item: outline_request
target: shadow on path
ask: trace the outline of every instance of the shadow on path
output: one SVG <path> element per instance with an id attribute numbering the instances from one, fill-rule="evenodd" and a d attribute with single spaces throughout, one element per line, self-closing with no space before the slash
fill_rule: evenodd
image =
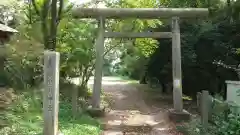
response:
<path id="1" fill-rule="evenodd" d="M 103 80 L 103 89 L 106 96 L 106 101 L 109 105 L 108 108 L 109 110 L 104 118 L 100 118 L 104 128 L 102 135 L 122 135 L 126 134 L 132 135 L 136 134 L 137 135 L 181 135 L 175 131 L 174 124 L 169 121 L 167 114 L 167 109 L 171 108 L 167 102 L 161 103 L 159 100 L 160 107 L 156 107 L 147 102 L 147 96 L 144 96 L 145 94 L 143 90 L 148 88 L 145 85 L 137 84 L 127 83 L 123 81 L 119 81 L 112 79 Z"/>

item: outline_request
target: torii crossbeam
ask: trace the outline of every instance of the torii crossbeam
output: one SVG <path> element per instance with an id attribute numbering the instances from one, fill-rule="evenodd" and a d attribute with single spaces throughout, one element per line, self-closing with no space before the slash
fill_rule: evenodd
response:
<path id="1" fill-rule="evenodd" d="M 173 94 L 174 108 L 173 110 L 174 114 L 179 114 L 183 112 L 182 91 L 182 80 L 181 57 L 181 50 L 180 33 L 179 18 L 192 18 L 207 17 L 209 13 L 208 8 L 76 8 L 73 12 L 73 16 L 76 18 L 94 18 L 99 20 L 98 35 L 96 43 L 96 64 L 94 80 L 93 96 L 93 100 L 92 104 L 93 108 L 100 108 L 100 93 L 102 85 L 102 70 L 103 64 L 104 42 L 104 38 L 172 38 L 172 61 L 173 83 Z M 125 19 L 128 18 L 134 18 L 149 19 L 168 18 L 172 18 L 172 32 L 166 32 L 132 33 L 125 33 L 109 32 L 105 32 L 105 19 Z"/>
<path id="2" fill-rule="evenodd" d="M 187 18 L 200 17 L 204 17 L 208 16 L 208 9 L 206 8 L 78 8 L 73 11 L 73 16 L 77 18 L 99 18 L 100 16 L 106 18 L 111 19 L 135 18 L 148 19 L 167 18 L 176 17 Z"/>

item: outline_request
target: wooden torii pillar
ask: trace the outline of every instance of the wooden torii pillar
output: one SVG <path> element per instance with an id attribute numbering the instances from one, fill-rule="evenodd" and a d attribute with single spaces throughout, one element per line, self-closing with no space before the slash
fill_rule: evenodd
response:
<path id="1" fill-rule="evenodd" d="M 93 102 L 92 104 L 93 108 L 100 108 L 100 93 L 102 85 L 102 68 L 103 64 L 104 42 L 104 38 L 172 38 L 172 61 L 173 83 L 173 95 L 174 107 L 173 111 L 177 113 L 183 112 L 182 91 L 182 80 L 181 57 L 181 50 L 180 33 L 179 18 L 190 18 L 207 17 L 209 12 L 207 8 L 78 8 L 72 11 L 75 18 L 95 18 L 99 20 L 98 35 L 96 42 L 96 65 L 94 81 L 93 96 Z M 137 33 L 133 33 L 105 32 L 105 27 L 104 23 L 105 19 L 124 19 L 126 18 L 132 18 L 149 19 L 168 18 L 172 18 L 172 32 L 153 32 Z"/>

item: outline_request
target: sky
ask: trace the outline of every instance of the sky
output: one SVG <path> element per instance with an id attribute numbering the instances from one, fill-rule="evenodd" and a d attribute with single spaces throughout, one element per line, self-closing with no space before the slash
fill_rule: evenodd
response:
<path id="1" fill-rule="evenodd" d="M 69 0 L 69 1 L 74 3 L 75 4 L 80 5 L 87 2 L 90 2 L 92 0 Z M 104 8 L 107 7 L 103 4 L 99 3 L 98 6 L 98 8 Z"/>
<path id="2" fill-rule="evenodd" d="M 70 2 L 72 2 L 76 4 L 82 4 L 86 2 L 89 2 L 91 0 L 70 0 Z"/>

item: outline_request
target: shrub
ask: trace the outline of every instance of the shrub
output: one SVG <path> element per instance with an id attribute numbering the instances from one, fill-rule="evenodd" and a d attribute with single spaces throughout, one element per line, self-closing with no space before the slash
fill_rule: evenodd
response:
<path id="1" fill-rule="evenodd" d="M 239 135 L 240 133 L 240 116 L 238 113 L 230 112 L 232 111 L 226 112 L 217 111 L 219 112 L 214 114 L 212 118 L 210 123 L 209 121 L 208 128 L 206 130 L 207 135 Z M 185 135 L 200 135 L 202 130 L 205 130 L 202 128 L 200 119 L 194 118 L 191 122 L 183 124 L 184 125 L 178 126 L 177 125 L 177 129 Z"/>
<path id="2" fill-rule="evenodd" d="M 217 119 L 216 117 L 214 122 L 215 124 L 216 129 L 215 127 L 215 129 L 216 135 L 236 135 L 240 134 L 240 117 L 239 115 L 234 113 L 230 113 L 230 115 L 229 113 L 225 119 L 225 116 L 218 116 Z"/>
<path id="3" fill-rule="evenodd" d="M 0 121 L 2 120 L 7 121 L 8 125 L 1 129 L 0 130 L 0 135 L 41 135 L 42 133 L 43 128 L 42 107 L 42 100 L 41 93 L 37 93 L 33 94 L 30 90 L 30 92 L 19 93 L 17 97 L 15 102 L 5 111 L 4 110 L 3 115 L 0 116 Z M 100 131 L 100 126 L 99 122 L 89 116 L 85 114 L 80 114 L 75 118 L 68 114 L 72 114 L 71 110 L 72 110 L 70 102 L 64 100 L 60 100 L 59 115 L 59 127 L 60 131 L 64 133 L 64 135 L 99 135 Z"/>
<path id="4" fill-rule="evenodd" d="M 25 89 L 26 87 L 38 85 L 43 79 L 43 65 L 42 60 L 43 48 L 41 44 L 37 42 L 27 39 L 24 35 L 22 38 L 21 34 L 13 37 L 12 39 L 6 47 L 6 55 L 5 68 L 6 82 L 8 86 L 14 87 L 18 90 L 21 89 Z"/>

